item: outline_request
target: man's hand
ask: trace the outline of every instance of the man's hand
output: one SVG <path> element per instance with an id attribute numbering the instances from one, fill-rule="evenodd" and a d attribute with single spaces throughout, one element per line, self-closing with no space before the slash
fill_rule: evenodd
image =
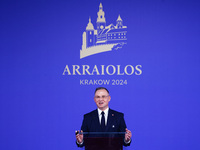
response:
<path id="1" fill-rule="evenodd" d="M 83 141 L 83 134 L 79 134 L 81 133 L 78 131 L 76 131 L 76 139 L 79 144 L 81 144 Z M 83 132 L 82 129 L 81 132 Z"/>
<path id="2" fill-rule="evenodd" d="M 125 141 L 126 142 L 130 142 L 132 135 L 131 131 L 126 128 Z"/>

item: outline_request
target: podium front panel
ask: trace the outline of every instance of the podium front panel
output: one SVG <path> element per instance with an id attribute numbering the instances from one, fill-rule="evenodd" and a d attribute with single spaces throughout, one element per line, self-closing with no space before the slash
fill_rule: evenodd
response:
<path id="1" fill-rule="evenodd" d="M 124 134 L 122 133 L 123 134 L 115 133 L 99 133 L 97 134 L 84 134 L 84 140 L 85 146 L 85 150 L 123 150 L 123 144 Z"/>

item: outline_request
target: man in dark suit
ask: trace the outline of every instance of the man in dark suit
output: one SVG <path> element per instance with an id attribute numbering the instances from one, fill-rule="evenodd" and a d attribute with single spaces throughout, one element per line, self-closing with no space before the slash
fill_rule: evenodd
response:
<path id="1" fill-rule="evenodd" d="M 125 146 L 129 146 L 131 142 L 131 138 L 132 134 L 130 130 L 127 129 L 124 118 L 124 114 L 113 110 L 109 108 L 108 104 L 109 104 L 111 97 L 109 94 L 109 92 L 106 88 L 102 87 L 98 87 L 100 88 L 97 88 L 96 87 L 94 100 L 97 106 L 97 109 L 89 113 L 85 114 L 81 128 L 81 132 L 126 132 L 126 134 L 124 136 L 124 141 L 123 145 Z M 77 132 L 76 137 L 76 142 L 79 147 L 83 147 L 84 145 L 83 136 L 84 135 Z"/>

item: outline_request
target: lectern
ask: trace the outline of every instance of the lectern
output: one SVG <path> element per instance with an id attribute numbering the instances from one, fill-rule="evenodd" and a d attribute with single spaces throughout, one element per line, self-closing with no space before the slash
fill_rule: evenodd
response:
<path id="1" fill-rule="evenodd" d="M 84 137 L 85 150 L 123 150 L 123 144 L 124 136 L 125 132 L 90 132 L 84 133 L 83 131 Z"/>

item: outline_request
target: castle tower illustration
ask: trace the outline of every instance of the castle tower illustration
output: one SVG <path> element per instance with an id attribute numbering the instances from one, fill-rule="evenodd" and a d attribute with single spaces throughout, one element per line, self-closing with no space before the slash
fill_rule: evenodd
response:
<path id="1" fill-rule="evenodd" d="M 117 29 L 118 28 L 122 28 L 123 26 L 123 22 L 119 14 L 117 21 L 116 22 Z"/>
<path id="2" fill-rule="evenodd" d="M 101 2 L 99 6 L 99 10 L 97 13 L 97 18 L 96 25 L 97 29 L 94 28 L 91 18 L 90 18 L 85 30 L 82 35 L 82 48 L 80 51 L 80 57 L 81 59 L 88 56 L 99 53 L 104 52 L 115 50 L 119 50 L 118 49 L 123 47 L 124 43 L 125 45 L 127 41 L 127 26 L 125 26 L 123 25 L 123 21 L 120 15 L 118 15 L 118 17 L 116 21 L 116 25 L 112 24 L 106 26 L 106 22 L 105 13 L 103 10 L 103 6 Z"/>
<path id="3" fill-rule="evenodd" d="M 91 24 L 91 20 L 89 17 L 89 22 L 86 28 L 86 46 L 89 47 L 94 45 L 95 44 L 94 41 L 94 27 L 92 23 Z"/>
<path id="4" fill-rule="evenodd" d="M 105 13 L 104 13 L 102 4 L 100 2 L 99 9 L 99 10 L 97 14 L 98 18 L 97 16 L 97 23 L 96 21 L 97 25 L 97 32 L 98 34 L 101 30 L 105 29 L 106 23 L 105 17 Z"/>

